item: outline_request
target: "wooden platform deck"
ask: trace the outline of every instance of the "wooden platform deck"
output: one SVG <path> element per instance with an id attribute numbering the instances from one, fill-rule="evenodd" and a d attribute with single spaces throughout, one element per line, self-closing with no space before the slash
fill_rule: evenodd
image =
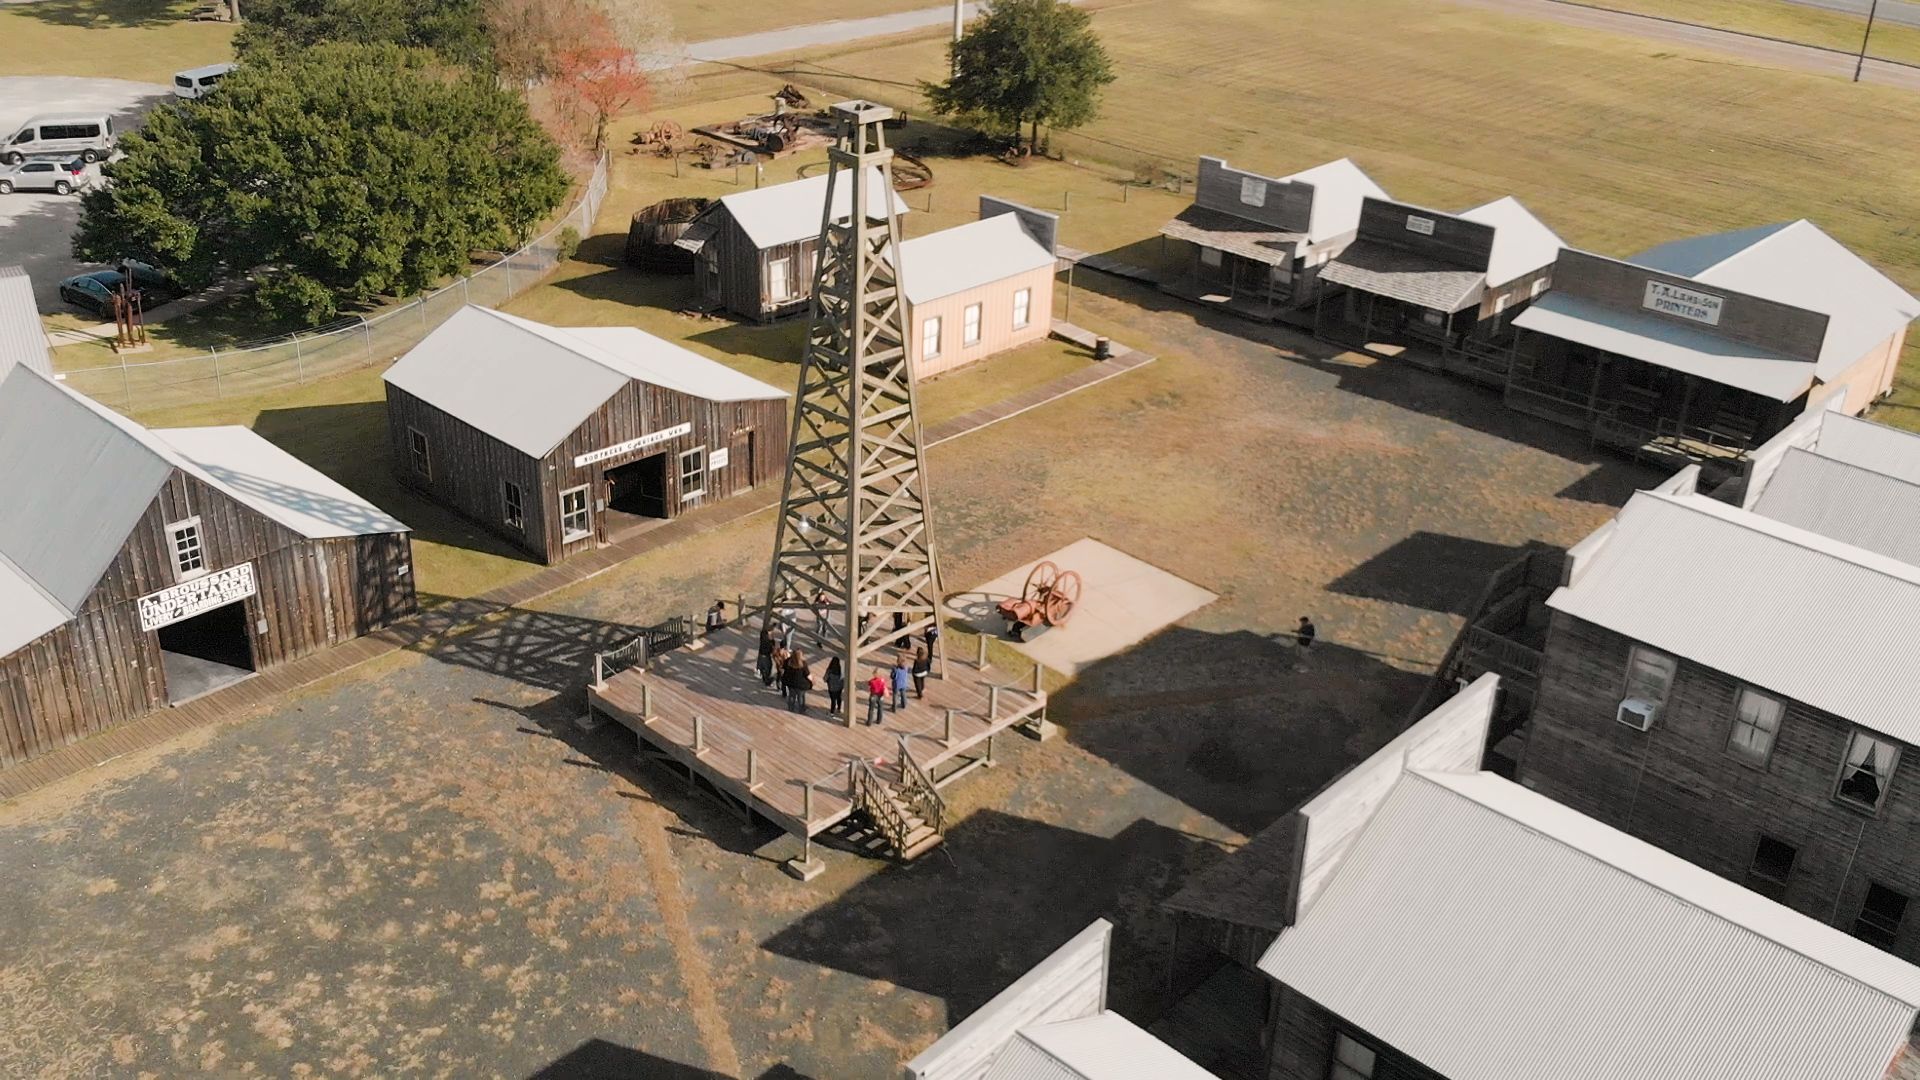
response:
<path id="1" fill-rule="evenodd" d="M 756 640 L 744 627 L 734 627 L 655 658 L 649 669 L 629 668 L 588 689 L 590 709 L 633 730 L 645 744 L 683 765 L 721 791 L 796 835 L 812 837 L 846 819 L 852 808 L 848 761 L 863 758 L 889 783 L 899 780 L 899 748 L 902 737 L 920 768 L 935 775 L 1004 729 L 1041 719 L 1047 699 L 1028 679 L 1018 687 L 993 669 L 950 657 L 944 676 L 927 680 L 926 697 L 895 713 L 889 705 L 881 725 L 848 727 L 827 712 L 824 688 L 810 694 L 808 714 L 789 713 L 778 690 L 763 687 L 754 670 Z M 865 670 L 851 680 L 859 720 L 866 715 Z M 695 747 L 694 717 L 700 718 L 700 747 Z"/>

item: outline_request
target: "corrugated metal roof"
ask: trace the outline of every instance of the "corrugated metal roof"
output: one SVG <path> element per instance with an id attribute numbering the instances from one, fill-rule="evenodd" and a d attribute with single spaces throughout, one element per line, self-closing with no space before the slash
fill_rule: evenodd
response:
<path id="1" fill-rule="evenodd" d="M 1458 312 L 1479 303 L 1484 293 L 1488 278 L 1482 273 L 1423 256 L 1389 245 L 1363 240 L 1357 241 L 1324 266 L 1321 277 L 1327 281 L 1439 311 Z"/>
<path id="2" fill-rule="evenodd" d="M 1914 483 L 1920 483 L 1920 435 L 1829 410 L 1822 413 L 1814 448 L 1821 456 L 1855 465 Z"/>
<path id="3" fill-rule="evenodd" d="M 987 1080 L 1218 1080 L 1215 1076 L 1115 1012 L 1104 1011 L 1093 1016 L 1024 1028 L 996 1059 Z"/>
<path id="4" fill-rule="evenodd" d="M 467 306 L 445 322 L 386 371 L 384 380 L 528 455 L 543 458 L 632 378 L 718 401 L 786 397 L 785 392 L 634 328 L 557 328 L 477 306 Z"/>
<path id="5" fill-rule="evenodd" d="M 47 633 L 51 632 L 69 620 L 73 613 L 40 588 L 27 574 L 0 553 L 0 656 L 8 655 Z"/>
<path id="6" fill-rule="evenodd" d="M 1015 214 L 1000 214 L 902 242 L 903 289 L 910 303 L 918 304 L 947 297 L 1020 274 L 1054 266 L 1056 257 L 1031 238 Z"/>
<path id="7" fill-rule="evenodd" d="M 1751 510 L 1760 515 L 1911 564 L 1920 565 L 1920 485 L 1795 447 L 1788 449 L 1762 489 Z"/>
<path id="8" fill-rule="evenodd" d="M 1662 1077 L 1718 1080 L 1880 1080 L 1920 1009 L 1919 968 L 1492 774 L 1416 773 L 1404 775 L 1347 855 L 1319 901 L 1268 950 L 1260 968 L 1346 1020 L 1454 1080 L 1578 1080 Z"/>
<path id="9" fill-rule="evenodd" d="M 30 279 L 22 268 L 17 266 L 0 266 L 0 379 L 4 379 L 11 368 L 18 365 L 28 367 L 52 377 L 51 354 L 47 337 L 34 300 Z"/>
<path id="10" fill-rule="evenodd" d="M 409 532 L 408 527 L 347 488 L 243 426 L 160 429 L 152 433 L 174 450 L 188 471 L 301 536 L 317 539 Z"/>
<path id="11" fill-rule="evenodd" d="M 1920 316 L 1920 301 L 1806 219 L 1796 221 L 1671 242 L 1637 254 L 1627 261 L 1692 278 L 1702 284 L 1716 286 L 1829 315 L 1829 323 L 1819 362 L 1819 376 L 1830 382 L 1877 344 Z"/>
<path id="12" fill-rule="evenodd" d="M 757 248 L 764 249 L 817 237 L 821 229 L 828 176 L 824 174 L 726 196 L 719 200 Z M 884 189 L 890 194 L 895 214 L 905 214 L 909 209 L 877 168 L 869 171 L 869 210 L 877 211 L 880 204 L 873 202 L 873 193 Z M 834 190 L 834 214 L 836 222 L 846 219 L 851 203 L 851 183 L 842 181 Z"/>
<path id="13" fill-rule="evenodd" d="M 1386 199 L 1391 198 L 1373 179 L 1348 158 L 1342 158 L 1280 178 L 1284 182 L 1307 183 L 1315 189 L 1307 238 L 1310 243 L 1320 243 L 1357 230 L 1362 202 L 1367 197 Z"/>
<path id="14" fill-rule="evenodd" d="M 1576 565 L 1572 584 L 1555 590 L 1547 606 L 1912 744 L 1920 744 L 1920 717 L 1913 705 L 1920 683 L 1906 651 L 1920 636 L 1920 568 L 1708 498 L 1639 492 L 1618 513 L 1603 544 Z"/>
<path id="15" fill-rule="evenodd" d="M 1563 240 L 1514 197 L 1508 196 L 1459 213 L 1458 218 L 1493 226 L 1495 233 L 1486 274 L 1486 284 L 1496 288 L 1538 271 L 1554 262 L 1564 245 Z"/>
<path id="16" fill-rule="evenodd" d="M 1626 356 L 1785 402 L 1798 398 L 1814 383 L 1816 364 L 1669 320 L 1625 311 L 1568 294 L 1549 292 L 1514 319 L 1514 326 Z"/>

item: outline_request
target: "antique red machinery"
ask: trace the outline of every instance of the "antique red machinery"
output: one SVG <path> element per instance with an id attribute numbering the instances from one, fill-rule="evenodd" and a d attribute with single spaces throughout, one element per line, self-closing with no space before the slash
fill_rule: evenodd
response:
<path id="1" fill-rule="evenodd" d="M 1007 623 L 1007 634 L 1013 641 L 1022 641 L 1025 630 L 1037 626 L 1058 627 L 1067 622 L 1082 592 L 1082 580 L 1076 571 L 1062 571 L 1052 561 L 1041 561 L 1030 572 L 1025 583 L 1022 596 L 1001 601 L 996 610 Z"/>

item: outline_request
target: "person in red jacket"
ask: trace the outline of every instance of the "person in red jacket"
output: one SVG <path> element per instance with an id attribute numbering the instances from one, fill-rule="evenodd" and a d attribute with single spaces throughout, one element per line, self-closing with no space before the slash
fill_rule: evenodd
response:
<path id="1" fill-rule="evenodd" d="M 870 725 L 879 725 L 883 719 L 883 712 L 889 689 L 889 682 L 884 671 L 877 669 L 867 684 L 869 695 L 866 723 Z"/>

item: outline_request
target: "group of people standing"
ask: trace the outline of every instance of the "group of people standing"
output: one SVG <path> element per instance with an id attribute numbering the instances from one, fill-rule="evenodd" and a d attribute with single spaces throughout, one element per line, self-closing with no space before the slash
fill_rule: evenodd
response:
<path id="1" fill-rule="evenodd" d="M 865 685 L 869 695 L 866 724 L 881 724 L 888 700 L 896 712 L 906 707 L 909 688 L 917 699 L 924 698 L 926 681 L 931 673 L 931 660 L 939 635 L 938 626 L 929 626 L 910 654 L 902 650 L 891 668 L 877 668 Z M 812 669 L 802 650 L 794 645 L 792 627 L 777 635 L 771 625 L 762 628 L 758 643 L 757 670 L 764 687 L 780 686 L 789 711 L 804 714 L 808 712 L 808 695 L 815 687 Z M 831 714 L 838 714 L 844 704 L 848 680 L 840 657 L 831 657 L 823 675 Z"/>

